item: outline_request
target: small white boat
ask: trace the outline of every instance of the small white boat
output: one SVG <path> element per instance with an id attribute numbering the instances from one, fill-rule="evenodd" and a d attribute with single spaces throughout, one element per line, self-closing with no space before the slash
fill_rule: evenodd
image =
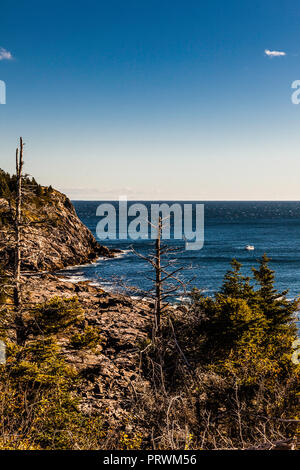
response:
<path id="1" fill-rule="evenodd" d="M 253 245 L 246 245 L 245 249 L 248 251 L 253 251 L 255 249 Z"/>

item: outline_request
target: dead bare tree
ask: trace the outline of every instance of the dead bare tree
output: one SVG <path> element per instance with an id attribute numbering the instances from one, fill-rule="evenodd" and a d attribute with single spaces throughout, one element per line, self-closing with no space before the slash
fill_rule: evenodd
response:
<path id="1" fill-rule="evenodd" d="M 24 149 L 24 145 L 22 137 L 20 137 L 15 160 L 16 167 L 15 184 L 13 189 L 6 199 L 8 203 L 11 224 L 3 227 L 0 231 L 3 236 L 1 240 L 1 244 L 9 245 L 13 254 L 13 263 L 8 262 L 7 267 L 4 262 L 0 277 L 1 291 L 3 298 L 1 302 L 1 310 L 10 310 L 10 321 L 7 322 L 6 328 L 11 329 L 15 331 L 17 344 L 24 345 L 27 337 L 27 328 L 24 319 L 24 312 L 29 303 L 24 304 L 22 297 L 22 277 L 25 273 L 22 269 L 22 265 L 24 253 L 21 253 L 26 245 L 26 233 L 25 229 L 38 224 L 49 226 L 49 221 L 45 219 L 33 220 L 27 220 L 24 214 L 24 207 L 32 198 L 36 193 L 37 183 L 29 180 L 29 175 L 23 173 L 24 161 L 23 157 Z M 37 252 L 30 254 L 33 256 Z M 27 260 L 29 255 L 26 253 Z M 10 299 L 7 302 L 6 298 Z"/>
<path id="2" fill-rule="evenodd" d="M 168 246 L 167 244 L 162 243 L 162 234 L 163 224 L 168 223 L 159 216 L 158 220 L 158 224 L 155 228 L 157 229 L 157 237 L 155 241 L 155 250 L 146 257 L 132 248 L 132 251 L 139 257 L 151 265 L 155 274 L 154 278 L 145 275 L 146 278 L 152 282 L 153 288 L 144 294 L 148 297 L 153 298 L 154 302 L 154 324 L 155 334 L 159 334 L 161 329 L 161 321 L 163 312 L 165 311 L 170 304 L 169 299 L 180 289 L 184 292 L 186 292 L 186 285 L 179 276 L 179 272 L 183 270 L 185 267 L 174 268 L 177 259 L 169 259 L 172 253 L 178 253 L 181 249 Z"/>
<path id="3" fill-rule="evenodd" d="M 23 148 L 24 146 L 22 137 L 20 137 L 19 148 L 16 149 L 16 200 L 15 219 L 14 223 L 15 229 L 15 247 L 14 251 L 15 255 L 14 272 L 14 279 L 15 283 L 14 292 L 15 321 L 16 331 L 17 344 L 23 344 L 25 337 L 25 328 L 23 319 L 22 308 L 21 281 L 21 265 L 22 255 L 21 251 L 22 241 L 22 174 L 24 162 L 23 157 Z"/>
<path id="4" fill-rule="evenodd" d="M 156 326 L 159 331 L 160 329 L 161 318 L 162 298 L 162 279 L 161 256 L 161 238 L 162 224 L 161 217 L 159 217 L 158 230 L 158 235 L 156 241 L 156 250 L 155 248 L 156 260 L 155 270 L 156 276 L 155 284 L 156 294 L 156 303 L 155 310 Z"/>
<path id="5" fill-rule="evenodd" d="M 22 194 L 22 179 L 23 157 L 23 142 L 21 137 L 20 139 L 20 149 L 16 148 L 16 200 L 15 223 L 15 267 L 14 271 L 15 279 L 14 300 L 15 306 L 18 309 L 21 305 L 20 279 L 21 263 L 21 226 Z"/>

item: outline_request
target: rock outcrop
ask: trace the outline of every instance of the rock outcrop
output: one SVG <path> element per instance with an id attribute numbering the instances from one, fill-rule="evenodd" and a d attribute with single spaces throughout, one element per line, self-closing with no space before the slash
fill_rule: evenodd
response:
<path id="1" fill-rule="evenodd" d="M 24 204 L 22 212 L 23 223 L 22 270 L 29 271 L 55 271 L 69 266 L 91 262 L 101 256 L 106 257 L 114 257 L 116 250 L 111 250 L 99 244 L 85 225 L 80 221 L 70 200 L 63 194 L 53 189 L 45 188 L 44 194 L 38 196 L 34 195 L 24 198 Z M 14 239 L 12 213 L 13 209 L 3 197 L 0 201 L 0 258 L 6 267 L 12 266 L 14 257 Z"/>

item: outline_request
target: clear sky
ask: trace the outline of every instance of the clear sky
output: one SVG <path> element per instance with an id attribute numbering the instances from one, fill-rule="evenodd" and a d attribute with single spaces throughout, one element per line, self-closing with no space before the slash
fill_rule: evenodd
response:
<path id="1" fill-rule="evenodd" d="M 11 172 L 13 168 L 14 154 L 18 136 L 22 135 L 26 143 L 26 171 L 43 184 L 49 184 L 65 192 L 74 199 L 114 199 L 126 194 L 129 199 L 268 200 L 300 200 L 300 107 L 291 103 L 291 83 L 300 78 L 300 6 L 293 0 L 234 0 L 186 1 L 168 0 L 111 1 L 2 0 L 0 31 L 0 79 L 7 83 L 7 105 L 0 105 L 0 167 Z M 266 55 L 265 50 L 286 53 L 281 55 Z"/>

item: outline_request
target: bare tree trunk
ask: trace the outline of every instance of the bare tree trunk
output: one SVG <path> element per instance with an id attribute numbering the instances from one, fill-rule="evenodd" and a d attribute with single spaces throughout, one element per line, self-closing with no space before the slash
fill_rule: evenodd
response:
<path id="1" fill-rule="evenodd" d="M 21 286 L 20 282 L 21 268 L 21 227 L 22 193 L 22 179 L 23 157 L 23 141 L 21 136 L 20 139 L 20 147 L 16 151 L 16 203 L 15 226 L 15 236 L 16 240 L 15 245 L 15 266 L 14 273 L 15 279 L 14 298 L 14 302 L 16 313 L 15 319 L 17 340 L 17 344 L 22 344 L 24 340 L 24 324 L 22 314 L 22 309 Z"/>
<path id="2" fill-rule="evenodd" d="M 162 298 L 162 287 L 161 283 L 162 283 L 161 277 L 162 273 L 161 266 L 161 240 L 162 220 L 159 216 L 158 233 L 156 243 L 156 264 L 155 268 L 156 274 L 156 280 L 155 284 L 156 292 L 156 309 L 155 313 L 156 317 L 156 327 L 159 332 L 160 329 L 161 314 Z"/>
<path id="3" fill-rule="evenodd" d="M 155 275 L 153 277 L 145 276 L 152 282 L 152 289 L 142 293 L 147 296 L 150 294 L 154 301 L 154 320 L 153 337 L 154 339 L 156 334 L 161 332 L 161 320 L 163 312 L 168 308 L 169 303 L 167 300 L 181 287 L 185 290 L 185 285 L 178 276 L 178 273 L 184 268 L 182 267 L 175 269 L 172 268 L 175 260 L 166 258 L 170 252 L 178 252 L 177 248 L 168 247 L 162 243 L 162 236 L 163 220 L 160 214 L 158 220 L 158 225 L 154 226 L 157 231 L 157 237 L 155 243 L 155 248 L 149 256 L 145 256 L 135 251 L 132 246 L 132 251 L 139 257 L 151 265 Z"/>

